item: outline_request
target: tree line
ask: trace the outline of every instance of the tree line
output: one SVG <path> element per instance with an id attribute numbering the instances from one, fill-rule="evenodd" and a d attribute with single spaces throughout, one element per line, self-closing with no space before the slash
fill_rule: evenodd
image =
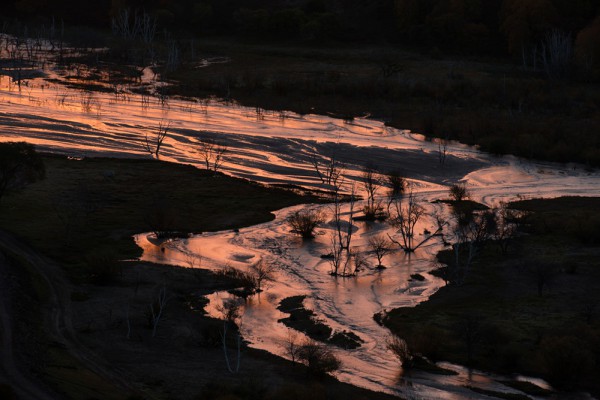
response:
<path id="1" fill-rule="evenodd" d="M 125 9 L 147 13 L 157 19 L 159 26 L 173 31 L 183 31 L 207 34 L 239 34 L 263 37 L 305 40 L 368 41 L 385 41 L 447 52 L 463 52 L 485 54 L 518 55 L 524 47 L 538 43 L 550 29 L 559 29 L 582 41 L 582 46 L 598 46 L 600 0 L 369 0 L 299 0 L 293 1 L 271 0 L 261 1 L 251 0 L 104 0 L 92 2 L 81 2 L 73 0 L 59 0 L 51 2 L 39 0 L 8 0 L 4 7 L 4 16 L 42 20 L 52 18 L 61 19 L 70 24 L 81 24 L 109 28 L 112 19 Z"/>

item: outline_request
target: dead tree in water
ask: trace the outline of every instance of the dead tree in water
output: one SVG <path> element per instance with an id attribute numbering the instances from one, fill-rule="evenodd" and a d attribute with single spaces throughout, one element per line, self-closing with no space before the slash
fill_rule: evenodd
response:
<path id="1" fill-rule="evenodd" d="M 356 198 L 355 191 L 355 186 L 353 185 L 351 189 L 350 197 L 348 202 L 349 206 L 348 218 L 347 223 L 342 218 L 342 214 L 341 210 L 342 204 L 340 196 L 336 193 L 332 207 L 333 207 L 333 220 L 337 234 L 339 246 L 343 249 L 349 249 L 352 238 L 353 230 L 354 207 Z"/>
<path id="2" fill-rule="evenodd" d="M 367 165 L 363 168 L 362 175 L 362 179 L 364 188 L 367 194 L 367 203 L 363 210 L 367 220 L 375 220 L 382 212 L 381 201 L 376 201 L 375 197 L 376 193 L 381 185 L 381 180 L 376 168 L 372 165 Z"/>
<path id="3" fill-rule="evenodd" d="M 145 148 L 147 152 L 148 152 L 158 160 L 161 147 L 165 138 L 167 137 L 170 126 L 170 122 L 161 121 L 157 131 L 155 131 L 153 135 L 146 133 L 145 140 Z"/>
<path id="4" fill-rule="evenodd" d="M 228 151 L 228 147 L 219 143 L 213 139 L 203 139 L 198 142 L 198 153 L 202 160 L 205 165 L 206 170 L 216 172 L 221 168 L 224 161 L 224 156 Z"/>
<path id="5" fill-rule="evenodd" d="M 343 178 L 344 168 L 342 163 L 337 159 L 337 155 L 335 151 L 332 151 L 329 156 L 324 158 L 324 160 L 320 160 L 315 149 L 311 162 L 322 184 L 329 186 L 336 193 L 339 189 Z"/>
<path id="6" fill-rule="evenodd" d="M 391 243 L 387 238 L 382 235 L 376 235 L 378 236 L 373 236 L 369 238 L 368 243 L 371 250 L 375 255 L 378 261 L 377 268 L 381 269 L 386 268 L 382 264 L 383 257 L 391 251 L 390 247 Z"/>
<path id="7" fill-rule="evenodd" d="M 420 242 L 416 243 L 414 239 L 415 235 L 415 228 L 417 224 L 426 214 L 425 208 L 418 204 L 411 189 L 408 195 L 403 198 L 393 198 L 388 206 L 388 211 L 390 215 L 390 222 L 397 230 L 400 235 L 400 240 L 388 235 L 389 239 L 407 253 L 412 253 L 432 238 L 441 232 L 443 227 L 439 223 L 437 230 L 432 233 L 428 233 Z"/>

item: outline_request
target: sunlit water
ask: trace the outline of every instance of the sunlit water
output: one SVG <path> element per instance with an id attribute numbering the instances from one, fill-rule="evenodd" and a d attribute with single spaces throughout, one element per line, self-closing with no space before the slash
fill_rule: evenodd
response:
<path id="1" fill-rule="evenodd" d="M 447 196 L 447 185 L 462 180 L 467 183 L 474 199 L 492 206 L 503 200 L 566 195 L 599 195 L 600 174 L 577 167 L 527 162 L 513 157 L 492 157 L 473 148 L 456 143 L 449 145 L 449 154 L 444 165 L 438 162 L 438 145 L 424 140 L 423 136 L 383 126 L 382 122 L 366 119 L 347 121 L 319 115 L 300 115 L 290 112 L 268 112 L 215 101 L 188 101 L 134 95 L 125 87 L 116 88 L 113 93 L 84 92 L 35 78 L 24 82 L 20 87 L 5 76 L 0 78 L 0 140 L 27 140 L 42 150 L 83 157 L 94 156 L 151 157 L 144 149 L 145 135 L 153 135 L 161 123 L 169 123 L 170 130 L 160 154 L 161 159 L 203 166 L 197 151 L 197 142 L 203 138 L 215 139 L 229 148 L 222 170 L 229 174 L 265 183 L 295 184 L 311 188 L 328 188 L 319 181 L 312 163 L 314 159 L 323 159 L 333 155 L 345 164 L 344 191 L 359 181 L 363 165 L 369 161 L 383 170 L 399 169 L 408 177 L 418 197 L 430 211 L 448 212 L 443 207 L 429 202 Z M 304 242 L 290 234 L 285 220 L 289 214 L 306 205 L 277 211 L 275 221 L 235 231 L 209 233 L 159 246 L 149 242 L 146 233 L 136 237 L 146 260 L 216 269 L 232 267 L 244 270 L 261 259 L 278 266 L 276 281 L 267 283 L 266 291 L 249 299 L 241 320 L 243 336 L 254 346 L 285 357 L 284 344 L 289 330 L 277 320 L 286 316 L 275 308 L 282 299 L 294 295 L 308 295 L 304 304 L 335 330 L 355 332 L 365 342 L 356 350 L 335 349 L 343 364 L 336 376 L 343 381 L 371 389 L 427 399 L 485 398 L 463 387 L 468 385 L 509 392 L 513 390 L 497 382 L 498 377 L 449 364 L 444 365 L 460 373 L 455 376 L 438 376 L 416 371 L 403 377 L 397 361 L 386 348 L 385 340 L 389 333 L 372 319 L 375 313 L 402 306 L 413 306 L 428 299 L 444 282 L 427 273 L 433 268 L 434 255 L 443 246 L 437 241 L 429 242 L 410 257 L 399 250 L 386 256 L 383 263 L 389 268 L 382 271 L 372 268 L 376 260 L 367 253 L 367 239 L 374 234 L 395 234 L 388 224 L 357 222 L 352 247 L 365 255 L 370 265 L 353 278 L 334 278 L 329 275 L 330 263 L 319 256 L 330 252 L 331 223 L 320 227 L 315 241 Z M 217 305 L 229 294 L 217 293 L 210 297 L 208 312 L 218 317 Z M 156 87 L 155 76 L 146 69 L 139 84 Z M 416 230 L 420 238 L 424 229 L 435 230 L 432 220 L 423 220 Z M 420 273 L 427 279 L 423 282 L 410 280 L 410 274 Z M 323 210 L 331 217 L 330 205 L 312 206 Z"/>

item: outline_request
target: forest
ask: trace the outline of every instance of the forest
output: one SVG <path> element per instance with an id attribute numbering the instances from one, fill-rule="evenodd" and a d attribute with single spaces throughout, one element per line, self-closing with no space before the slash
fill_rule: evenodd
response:
<path id="1" fill-rule="evenodd" d="M 600 48 L 600 1 L 596 0 L 387 0 L 287 0 L 248 1 L 236 0 L 107 0 L 88 2 L 69 0 L 10 0 L 5 3 L 3 14 L 8 17 L 19 17 L 48 23 L 51 19 L 62 20 L 66 23 L 108 28 L 112 18 L 124 9 L 143 11 L 156 18 L 160 27 L 172 31 L 200 33 L 204 35 L 250 35 L 269 40 L 291 40 L 303 42 L 329 41 L 338 42 L 382 42 L 407 45 L 425 50 L 464 54 L 521 57 L 522 50 L 538 43 L 550 29 L 558 29 L 572 36 L 576 41 L 576 51 L 582 63 L 596 59 Z"/>

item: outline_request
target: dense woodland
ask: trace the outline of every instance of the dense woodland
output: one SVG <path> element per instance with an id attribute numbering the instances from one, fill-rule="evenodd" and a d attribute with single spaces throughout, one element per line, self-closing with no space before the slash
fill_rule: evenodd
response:
<path id="1" fill-rule="evenodd" d="M 558 29 L 571 35 L 576 41 L 579 56 L 594 59 L 600 52 L 600 0 L 592 0 L 343 0 L 117 0 L 104 0 L 89 2 L 70 0 L 10 0 L 4 3 L 4 15 L 47 21 L 52 17 L 70 24 L 82 24 L 109 28 L 111 18 L 124 9 L 144 11 L 157 18 L 161 27 L 169 30 L 221 35 L 241 34 L 269 38 L 291 39 L 299 41 L 350 41 L 399 43 L 446 52 L 519 56 L 524 48 L 538 43 L 549 29 Z"/>

